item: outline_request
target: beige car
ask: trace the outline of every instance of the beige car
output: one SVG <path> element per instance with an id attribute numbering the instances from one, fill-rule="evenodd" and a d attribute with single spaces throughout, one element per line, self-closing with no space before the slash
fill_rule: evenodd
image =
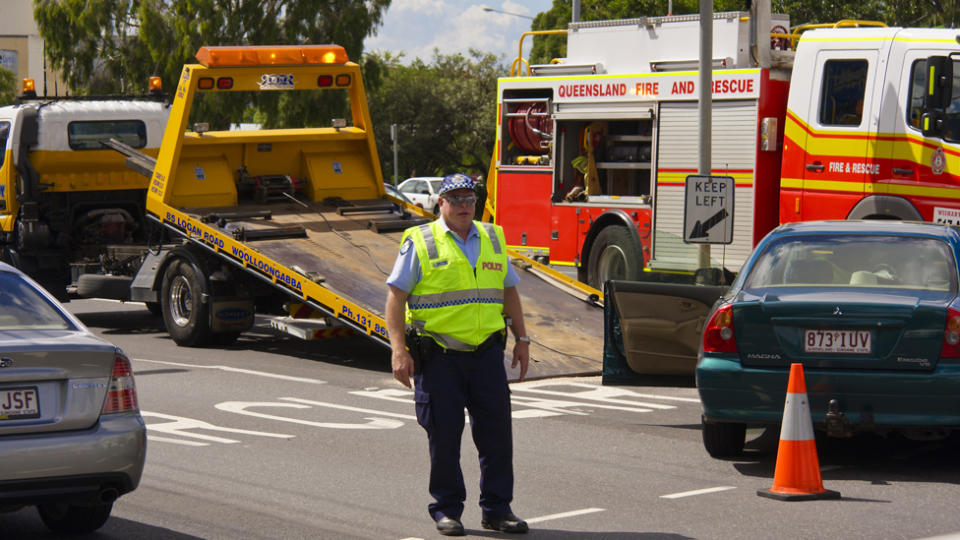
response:
<path id="1" fill-rule="evenodd" d="M 120 349 L 94 335 L 34 281 L 12 266 L 0 262 L 0 465 L 0 513 L 35 504 L 45 525 L 57 533 L 83 533 L 99 529 L 109 517 L 114 500 L 138 487 L 146 456 L 146 428 L 139 411 L 131 363 Z"/>

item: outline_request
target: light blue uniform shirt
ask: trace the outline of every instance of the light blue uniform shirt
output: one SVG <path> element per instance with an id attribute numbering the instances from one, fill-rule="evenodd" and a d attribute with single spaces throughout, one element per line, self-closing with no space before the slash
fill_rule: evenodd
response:
<path id="1" fill-rule="evenodd" d="M 422 278 L 420 262 L 412 241 L 408 238 L 401 247 L 400 251 L 390 275 L 387 279 L 386 283 L 409 293 Z M 448 227 L 441 217 L 439 223 L 441 230 L 452 237 L 475 269 L 480 249 L 480 236 L 475 224 L 471 223 L 471 228 L 466 241 Z M 504 282 L 504 288 L 515 286 L 520 281 L 512 264 L 507 264 L 507 270 Z"/>

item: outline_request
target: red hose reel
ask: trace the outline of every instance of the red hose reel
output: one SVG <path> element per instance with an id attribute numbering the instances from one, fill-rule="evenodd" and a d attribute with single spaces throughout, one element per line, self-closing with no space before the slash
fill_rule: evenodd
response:
<path id="1" fill-rule="evenodd" d="M 552 121 L 546 113 L 546 104 L 542 102 L 520 103 L 513 112 L 521 116 L 511 116 L 508 123 L 508 132 L 515 146 L 522 152 L 534 154 L 543 154 L 546 146 L 541 144 L 541 141 L 548 141 L 552 132 Z"/>

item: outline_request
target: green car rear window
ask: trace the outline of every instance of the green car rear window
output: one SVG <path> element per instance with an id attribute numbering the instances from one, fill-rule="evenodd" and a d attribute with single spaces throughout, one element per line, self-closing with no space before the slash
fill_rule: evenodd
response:
<path id="1" fill-rule="evenodd" d="M 18 275 L 10 272 L 0 272 L 0 331 L 11 330 L 65 330 L 74 328 L 73 324 L 60 313 L 47 299 Z"/>
<path id="2" fill-rule="evenodd" d="M 824 236 L 784 237 L 770 244 L 756 261 L 744 283 L 746 289 L 774 287 L 817 286 L 855 288 L 891 288 L 957 292 L 956 262 L 948 243 L 937 239 L 905 236 L 834 235 Z"/>

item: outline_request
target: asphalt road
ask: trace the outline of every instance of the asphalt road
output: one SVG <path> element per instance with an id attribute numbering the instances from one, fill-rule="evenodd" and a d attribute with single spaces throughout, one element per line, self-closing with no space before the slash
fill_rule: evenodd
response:
<path id="1" fill-rule="evenodd" d="M 388 351 L 359 337 L 306 343 L 261 329 L 225 350 L 179 348 L 163 333 L 160 322 L 139 305 L 83 300 L 67 306 L 95 331 L 124 348 L 133 361 L 141 407 L 149 429 L 147 467 L 139 489 L 117 501 L 111 521 L 89 538 L 120 539 L 354 538 L 403 539 L 438 537 L 426 512 L 427 441 L 414 416 L 411 392 L 391 380 Z M 702 448 L 699 427 L 700 406 L 693 385 L 665 387 L 603 387 L 598 377 L 536 380 L 513 385 L 516 485 L 515 511 L 531 523 L 529 538 L 558 539 L 921 538 L 960 532 L 960 515 L 954 510 L 960 493 L 959 440 L 920 442 L 872 437 L 822 441 L 819 453 L 825 486 L 843 494 L 838 501 L 784 502 L 758 497 L 757 490 L 772 486 L 777 436 L 751 431 L 747 454 L 735 460 L 712 460 Z M 469 495 L 463 520 L 470 536 L 510 537 L 480 529 L 477 502 L 479 473 L 468 429 L 463 442 L 463 465 Z M 31 508 L 0 515 L 0 538 L 52 538 Z"/>

